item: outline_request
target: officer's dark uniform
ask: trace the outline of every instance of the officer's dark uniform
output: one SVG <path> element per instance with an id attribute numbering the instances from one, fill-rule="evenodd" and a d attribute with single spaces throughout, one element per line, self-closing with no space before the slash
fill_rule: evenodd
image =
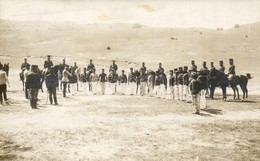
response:
<path id="1" fill-rule="evenodd" d="M 33 109 L 36 109 L 37 107 L 37 103 L 38 97 L 37 99 L 38 95 L 39 89 L 41 89 L 41 77 L 38 73 L 37 75 L 37 70 L 38 66 L 34 65 L 31 66 L 32 70 L 31 68 L 32 71 L 28 74 L 26 80 L 27 78 L 26 84 L 28 91 L 29 89 L 29 94 L 30 104 Z"/>
<path id="2" fill-rule="evenodd" d="M 121 74 L 123 75 L 120 75 L 118 81 L 120 84 L 123 83 L 127 83 L 127 76 L 125 74 Z"/>
<path id="3" fill-rule="evenodd" d="M 48 90 L 49 94 L 49 99 L 51 104 L 53 104 L 53 100 L 54 98 L 54 101 L 55 105 L 58 105 L 57 101 L 56 88 L 57 86 L 58 88 L 58 76 L 54 73 L 53 69 L 51 69 L 49 74 L 46 75 L 46 86 Z M 52 95 L 53 97 L 53 99 L 52 99 Z"/>
<path id="4" fill-rule="evenodd" d="M 87 71 L 90 71 L 92 73 L 95 69 L 95 65 L 92 63 L 87 66 Z"/>
<path id="5" fill-rule="evenodd" d="M 116 72 L 118 70 L 118 66 L 115 64 L 114 64 L 110 65 L 110 67 L 109 72 L 114 70 Z"/>
<path id="6" fill-rule="evenodd" d="M 219 71 L 223 73 L 225 73 L 225 68 L 223 64 L 223 63 L 222 59 L 221 61 L 219 61 L 220 66 Z"/>
<path id="7" fill-rule="evenodd" d="M 50 69 L 53 65 L 53 62 L 50 60 L 45 60 L 44 64 L 44 68 Z M 50 57 L 49 55 L 48 58 Z"/>
<path id="8" fill-rule="evenodd" d="M 195 65 L 195 61 L 193 59 L 191 62 L 192 65 L 190 70 L 193 72 L 197 72 L 197 66 Z"/>
<path id="9" fill-rule="evenodd" d="M 21 68 L 21 70 L 25 70 L 24 69 L 30 66 L 30 64 L 26 62 L 27 63 L 22 63 Z"/>

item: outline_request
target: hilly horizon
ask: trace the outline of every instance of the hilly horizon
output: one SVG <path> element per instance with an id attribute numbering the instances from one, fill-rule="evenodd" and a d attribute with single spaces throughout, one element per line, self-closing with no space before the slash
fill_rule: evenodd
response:
<path id="1" fill-rule="evenodd" d="M 223 30 L 199 28 L 153 28 L 136 24 L 112 24 L 100 25 L 96 24 L 88 25 L 82 25 L 67 23 L 27 22 L 0 21 L 0 57 L 3 62 L 10 62 L 13 67 L 18 68 L 26 56 L 41 67 L 47 55 L 52 55 L 55 64 L 59 64 L 64 56 L 69 61 L 71 66 L 75 60 L 82 66 L 86 66 L 90 58 L 93 59 L 94 63 L 101 67 L 108 67 L 112 60 L 114 59 L 118 62 L 119 66 L 126 70 L 130 67 L 138 68 L 143 61 L 147 63 L 148 69 L 157 69 L 158 62 L 162 62 L 167 71 L 174 68 L 185 65 L 190 66 L 190 61 L 195 60 L 199 69 L 203 61 L 207 61 L 209 66 L 212 60 L 218 69 L 218 61 L 223 59 L 227 71 L 228 65 L 228 59 L 233 57 L 237 70 L 237 74 L 242 74 L 251 73 L 253 77 L 258 76 L 253 81 L 256 87 L 260 76 L 258 62 L 260 59 L 260 39 L 258 35 L 260 35 L 260 22 L 239 26 L 239 28 L 232 28 L 227 30 Z M 110 50 L 106 49 L 110 46 Z"/>

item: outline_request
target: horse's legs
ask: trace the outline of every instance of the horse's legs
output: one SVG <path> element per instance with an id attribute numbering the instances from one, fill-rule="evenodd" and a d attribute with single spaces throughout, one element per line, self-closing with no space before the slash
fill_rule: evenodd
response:
<path id="1" fill-rule="evenodd" d="M 224 86 L 221 87 L 222 89 L 223 101 L 226 101 L 227 96 L 226 93 L 226 87 Z"/>
<path id="2" fill-rule="evenodd" d="M 238 87 L 237 89 L 237 86 L 235 86 L 235 89 L 237 92 L 238 99 L 240 99 Z"/>
<path id="3" fill-rule="evenodd" d="M 235 87 L 233 86 L 230 87 L 232 88 L 234 95 L 234 101 L 236 98 L 236 94 Z"/>
<path id="4" fill-rule="evenodd" d="M 216 87 L 212 86 L 210 88 L 210 98 L 213 99 L 214 99 L 214 94 L 215 88 Z"/>

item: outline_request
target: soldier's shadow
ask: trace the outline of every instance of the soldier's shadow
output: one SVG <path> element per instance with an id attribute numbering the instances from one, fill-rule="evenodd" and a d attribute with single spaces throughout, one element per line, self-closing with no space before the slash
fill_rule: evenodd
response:
<path id="1" fill-rule="evenodd" d="M 204 108 L 206 109 L 201 109 L 201 110 L 211 114 L 218 115 L 222 115 L 222 113 L 223 115 L 222 110 L 218 109 Z"/>

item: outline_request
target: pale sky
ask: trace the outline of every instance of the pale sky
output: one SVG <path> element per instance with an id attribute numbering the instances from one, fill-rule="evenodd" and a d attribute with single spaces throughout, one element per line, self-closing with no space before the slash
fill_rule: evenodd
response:
<path id="1" fill-rule="evenodd" d="M 180 0 L 129 0 L 98 0 L 94 1 L 88 0 L 12 0 L 0 0 L 0 18 L 5 20 L 28 21 L 35 21 L 39 20 L 43 21 L 68 22 L 79 24 L 98 24 L 119 23 L 140 24 L 152 27 L 163 27 L 184 28 L 194 27 L 215 28 L 219 27 L 230 28 L 234 26 L 234 24 L 246 24 L 260 21 L 260 0 Z"/>

